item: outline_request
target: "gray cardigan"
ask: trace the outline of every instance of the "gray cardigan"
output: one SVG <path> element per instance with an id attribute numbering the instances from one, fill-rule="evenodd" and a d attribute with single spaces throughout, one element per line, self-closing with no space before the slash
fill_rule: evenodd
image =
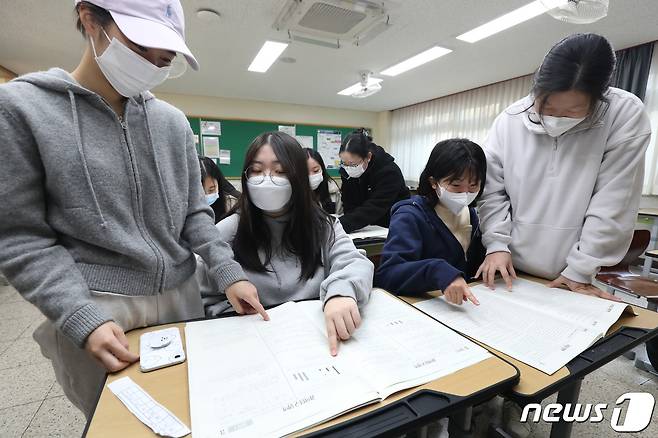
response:
<path id="1" fill-rule="evenodd" d="M 212 210 L 206 205 L 200 181 L 200 172 L 191 129 L 182 112 L 148 93 L 127 100 L 123 120 L 119 120 L 107 103 L 98 95 L 82 87 L 64 70 L 54 69 L 27 75 L 0 86 L 0 136 L 2 148 L 0 169 L 0 270 L 23 296 L 38 307 L 64 334 L 80 347 L 96 327 L 114 318 L 94 303 L 90 289 L 125 295 L 155 295 L 176 287 L 193 275 L 196 265 L 193 252 L 201 255 L 209 266 L 213 282 L 219 289 L 245 278 L 240 266 L 232 259 L 232 250 L 221 238 L 214 225 Z"/>
<path id="2" fill-rule="evenodd" d="M 349 236 L 344 231 L 339 221 L 335 221 L 334 226 L 335 237 L 334 241 L 327 240 L 323 253 L 323 265 L 318 267 L 314 277 L 308 280 L 299 280 L 301 266 L 297 258 L 280 250 L 280 242 L 288 219 L 287 215 L 277 218 L 265 216 L 265 222 L 271 228 L 273 255 L 268 268 L 273 272 L 256 272 L 245 270 L 246 277 L 256 286 L 261 303 L 265 306 L 274 306 L 285 302 L 319 298 L 324 302 L 335 296 L 343 296 L 355 298 L 359 307 L 367 303 L 372 287 L 374 268 L 373 264 L 357 250 Z M 222 290 L 214 289 L 207 274 L 205 263 L 199 259 L 197 272 L 207 316 L 215 316 L 223 312 L 232 310 Z M 238 227 L 239 215 L 233 214 L 215 225 L 220 231 L 222 239 L 232 244 Z"/>

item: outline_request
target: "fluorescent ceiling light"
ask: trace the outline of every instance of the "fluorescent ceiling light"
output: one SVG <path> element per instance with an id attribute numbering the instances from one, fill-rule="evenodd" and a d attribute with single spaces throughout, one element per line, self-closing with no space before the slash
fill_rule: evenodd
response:
<path id="1" fill-rule="evenodd" d="M 288 46 L 288 43 L 284 43 L 272 41 L 266 41 L 248 68 L 249 71 L 262 73 L 266 72 Z"/>
<path id="2" fill-rule="evenodd" d="M 473 43 L 526 21 L 538 16 L 549 10 L 539 1 L 534 1 L 528 4 L 510 12 L 467 32 L 456 37 L 458 39 L 466 42 Z M 554 7 L 567 2 L 565 0 L 550 0 Z"/>
<path id="3" fill-rule="evenodd" d="M 382 75 L 391 76 L 395 76 L 417 67 L 452 52 L 452 50 L 436 46 L 431 48 L 408 59 L 401 62 L 386 69 L 381 72 Z"/>
<path id="4" fill-rule="evenodd" d="M 349 96 L 362 89 L 362 84 L 359 82 L 337 93 L 337 94 Z M 369 78 L 367 84 L 368 87 L 381 83 L 384 80 L 377 78 Z"/>

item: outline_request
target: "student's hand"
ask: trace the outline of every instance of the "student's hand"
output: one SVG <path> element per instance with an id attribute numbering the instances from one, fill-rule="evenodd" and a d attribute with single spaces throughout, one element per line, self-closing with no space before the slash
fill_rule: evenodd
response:
<path id="1" fill-rule="evenodd" d="M 547 286 L 551 288 L 560 288 L 587 295 L 595 296 L 613 301 L 621 302 L 622 300 L 615 296 L 596 287 L 591 284 L 577 282 L 560 275 L 559 277 L 551 282 Z"/>
<path id="2" fill-rule="evenodd" d="M 444 298 L 449 302 L 455 304 L 460 305 L 466 300 L 470 301 L 475 305 L 479 305 L 479 301 L 477 299 L 473 294 L 463 277 L 459 276 L 443 291 Z"/>
<path id="3" fill-rule="evenodd" d="M 254 314 L 259 313 L 265 321 L 269 321 L 269 316 L 260 302 L 259 299 L 256 287 L 249 281 L 244 280 L 231 284 L 225 291 L 226 295 L 231 305 L 238 314 Z"/>
<path id="4" fill-rule="evenodd" d="M 485 285 L 492 289 L 495 289 L 494 284 L 496 271 L 500 272 L 509 290 L 512 290 L 512 280 L 517 278 L 512 262 L 511 253 L 504 251 L 489 253 L 475 275 L 475 279 L 482 275 L 482 279 Z"/>
<path id="5" fill-rule="evenodd" d="M 110 320 L 96 328 L 88 337 L 85 344 L 85 349 L 104 366 L 108 372 L 118 372 L 139 359 L 139 355 L 129 351 L 129 344 L 122 328 Z"/>
<path id="6" fill-rule="evenodd" d="M 361 325 L 361 319 L 358 307 L 356 301 L 350 297 L 335 296 L 329 299 L 325 304 L 324 311 L 331 356 L 337 356 L 338 340 L 348 340 L 355 331 Z"/>

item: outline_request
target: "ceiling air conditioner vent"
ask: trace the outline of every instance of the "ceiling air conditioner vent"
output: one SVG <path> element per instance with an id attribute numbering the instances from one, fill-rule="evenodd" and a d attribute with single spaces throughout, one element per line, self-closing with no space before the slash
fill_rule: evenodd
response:
<path id="1" fill-rule="evenodd" d="M 297 41 L 328 47 L 340 48 L 343 43 L 350 42 L 359 46 L 371 40 L 389 27 L 389 16 L 384 2 L 379 2 L 367 0 L 288 0 L 284 5 L 275 22 L 273 27 L 279 31 L 287 32 L 290 38 Z"/>

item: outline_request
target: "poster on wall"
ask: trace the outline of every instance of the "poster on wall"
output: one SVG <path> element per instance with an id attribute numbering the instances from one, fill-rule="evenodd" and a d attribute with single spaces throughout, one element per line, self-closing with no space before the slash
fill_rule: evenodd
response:
<path id="1" fill-rule="evenodd" d="M 339 151 L 342 139 L 341 131 L 327 130 L 318 130 L 317 135 L 317 150 L 320 154 L 324 162 L 327 169 L 338 169 L 340 164 Z"/>
<path id="2" fill-rule="evenodd" d="M 219 153 L 219 164 L 231 165 L 231 151 L 229 150 L 220 150 Z"/>
<path id="3" fill-rule="evenodd" d="M 295 125 L 289 126 L 291 125 L 279 125 L 278 127 L 278 131 L 283 132 L 293 137 L 297 136 L 296 135 L 296 127 Z"/>
<path id="4" fill-rule="evenodd" d="M 300 144 L 303 148 L 309 148 L 313 149 L 314 147 L 314 141 L 313 136 L 297 136 L 295 137 Z"/>
<path id="5" fill-rule="evenodd" d="M 220 158 L 219 137 L 207 137 L 203 136 L 203 147 L 205 156 L 211 158 Z"/>
<path id="6" fill-rule="evenodd" d="M 217 121 L 209 121 L 201 120 L 200 124 L 201 128 L 201 134 L 205 136 L 206 135 L 217 135 L 217 136 L 221 135 L 221 122 Z"/>

